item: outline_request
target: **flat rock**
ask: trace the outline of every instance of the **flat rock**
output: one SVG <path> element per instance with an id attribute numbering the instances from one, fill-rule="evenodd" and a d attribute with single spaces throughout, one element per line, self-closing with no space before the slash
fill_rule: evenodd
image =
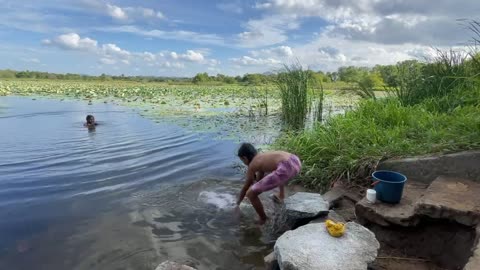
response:
<path id="1" fill-rule="evenodd" d="M 439 218 L 453 220 L 461 224 L 472 226 L 479 224 L 480 220 L 480 184 L 469 180 L 440 176 L 430 184 L 422 198 L 418 202 L 415 210 L 418 214 L 434 218 Z"/>
<path id="2" fill-rule="evenodd" d="M 348 222 L 345 234 L 341 238 L 336 238 L 329 235 L 327 231 L 324 223 L 308 224 L 295 230 L 284 233 L 277 241 L 274 248 L 275 255 L 281 270 L 358 270 L 367 269 L 368 265 L 374 261 L 377 255 L 377 251 L 380 246 L 374 235 L 371 231 L 359 224 L 352 222 Z"/>
<path id="3" fill-rule="evenodd" d="M 166 261 L 157 266 L 158 267 L 154 270 L 196 270 L 196 269 L 189 266 L 179 264 L 175 262 L 170 261 Z"/>
<path id="4" fill-rule="evenodd" d="M 312 220 L 318 217 L 325 216 L 329 213 L 329 203 L 323 199 L 322 195 L 317 193 L 297 192 L 294 195 L 287 197 L 279 210 L 274 216 L 273 221 L 269 226 L 264 226 L 266 234 L 268 235 L 269 241 L 273 241 L 286 231 L 291 230 L 303 225 L 307 224 Z"/>
<path id="5" fill-rule="evenodd" d="M 326 216 L 329 212 L 329 205 L 320 194 L 316 193 L 299 192 L 287 198 L 286 198 L 279 214 L 275 218 L 272 232 L 277 235 L 279 235 L 284 232 L 306 224 L 317 217 Z"/>
<path id="6" fill-rule="evenodd" d="M 323 198 L 320 194 L 316 193 L 299 192 L 285 199 L 284 206 L 284 210 L 286 215 L 291 219 L 296 219 L 313 218 L 322 215 L 328 214 L 329 210 L 329 205 L 327 201 L 323 199 Z"/>
<path id="7" fill-rule="evenodd" d="M 402 200 L 397 204 L 391 204 L 383 203 L 377 200 L 377 202 L 373 204 L 364 198 L 355 205 L 355 212 L 359 222 L 363 224 L 370 222 L 383 226 L 398 225 L 407 227 L 408 226 L 414 226 L 418 224 L 419 219 L 415 212 L 415 206 L 420 197 L 422 196 L 426 189 L 426 185 L 424 184 L 412 182 L 407 182 L 404 188 Z"/>

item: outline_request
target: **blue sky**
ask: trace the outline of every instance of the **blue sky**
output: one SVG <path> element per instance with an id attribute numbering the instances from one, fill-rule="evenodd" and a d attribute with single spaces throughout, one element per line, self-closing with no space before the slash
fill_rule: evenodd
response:
<path id="1" fill-rule="evenodd" d="M 90 0 L 65 1 L 61 0 L 21 1 L 0 0 L 0 69 L 37 70 L 61 73 L 146 75 L 165 76 L 192 76 L 200 71 L 215 74 L 241 75 L 246 73 L 275 71 L 283 64 L 297 61 L 315 70 L 331 71 L 346 65 L 369 66 L 394 63 L 402 60 L 427 57 L 433 53 L 433 47 L 445 48 L 457 47 L 468 40 L 470 34 L 456 19 L 479 19 L 480 2 L 476 0 L 463 0 L 461 4 L 451 0 L 438 0 L 433 6 L 429 0 L 253 0 L 222 1 L 206 0 L 137 0 L 114 0 L 110 1 Z"/>

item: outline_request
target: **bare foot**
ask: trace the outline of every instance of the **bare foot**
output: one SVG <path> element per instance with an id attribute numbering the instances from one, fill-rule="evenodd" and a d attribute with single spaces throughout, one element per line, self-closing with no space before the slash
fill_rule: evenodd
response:
<path id="1" fill-rule="evenodd" d="M 283 198 L 282 198 L 277 194 L 271 194 L 269 197 L 276 203 L 280 204 L 283 203 Z"/>

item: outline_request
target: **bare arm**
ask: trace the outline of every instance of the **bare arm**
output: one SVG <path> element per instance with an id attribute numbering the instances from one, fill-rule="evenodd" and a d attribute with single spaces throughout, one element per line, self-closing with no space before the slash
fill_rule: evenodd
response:
<path id="1" fill-rule="evenodd" d="M 244 185 L 240 192 L 239 197 L 237 201 L 237 205 L 241 205 L 240 204 L 243 200 L 245 196 L 247 191 L 252 184 L 255 178 L 255 173 L 252 167 L 249 167 L 249 168 L 246 175 L 246 180 Z"/>

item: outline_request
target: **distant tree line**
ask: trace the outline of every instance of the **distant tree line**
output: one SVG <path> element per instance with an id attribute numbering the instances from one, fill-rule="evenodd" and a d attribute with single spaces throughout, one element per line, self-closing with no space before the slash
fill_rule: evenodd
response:
<path id="1" fill-rule="evenodd" d="M 12 70 L 6 69 L 8 70 L 0 70 L 0 78 L 7 79 L 11 79 L 15 78 L 22 79 L 41 79 L 64 80 L 74 80 L 97 81 L 129 81 L 152 82 L 166 82 L 170 81 L 187 82 L 191 81 L 191 78 L 169 77 L 143 76 L 127 76 L 123 75 L 115 76 L 104 74 L 97 76 L 87 75 L 68 73 L 64 74 L 44 72 L 32 71 L 18 71 Z"/>
<path id="2" fill-rule="evenodd" d="M 191 82 L 197 84 L 218 84 L 222 83 L 231 84 L 239 84 L 256 85 L 273 83 L 278 75 L 273 73 L 257 74 L 246 74 L 242 76 L 231 76 L 220 74 L 213 76 L 205 72 L 196 74 L 193 78 L 163 77 L 147 76 L 114 76 L 103 74 L 99 76 L 84 75 L 67 73 L 61 74 L 45 72 L 29 71 L 0 70 L 0 78 L 39 79 L 68 80 L 105 81 L 128 81 L 151 82 L 182 82 L 186 83 Z M 320 82 L 327 83 L 340 81 L 345 83 L 360 84 L 371 88 L 394 87 L 398 85 L 399 81 L 399 70 L 413 66 L 421 69 L 425 64 L 415 60 L 408 60 L 392 65 L 377 65 L 373 68 L 365 67 L 357 67 L 353 66 L 341 67 L 336 71 L 332 72 L 311 71 L 316 79 Z"/>

